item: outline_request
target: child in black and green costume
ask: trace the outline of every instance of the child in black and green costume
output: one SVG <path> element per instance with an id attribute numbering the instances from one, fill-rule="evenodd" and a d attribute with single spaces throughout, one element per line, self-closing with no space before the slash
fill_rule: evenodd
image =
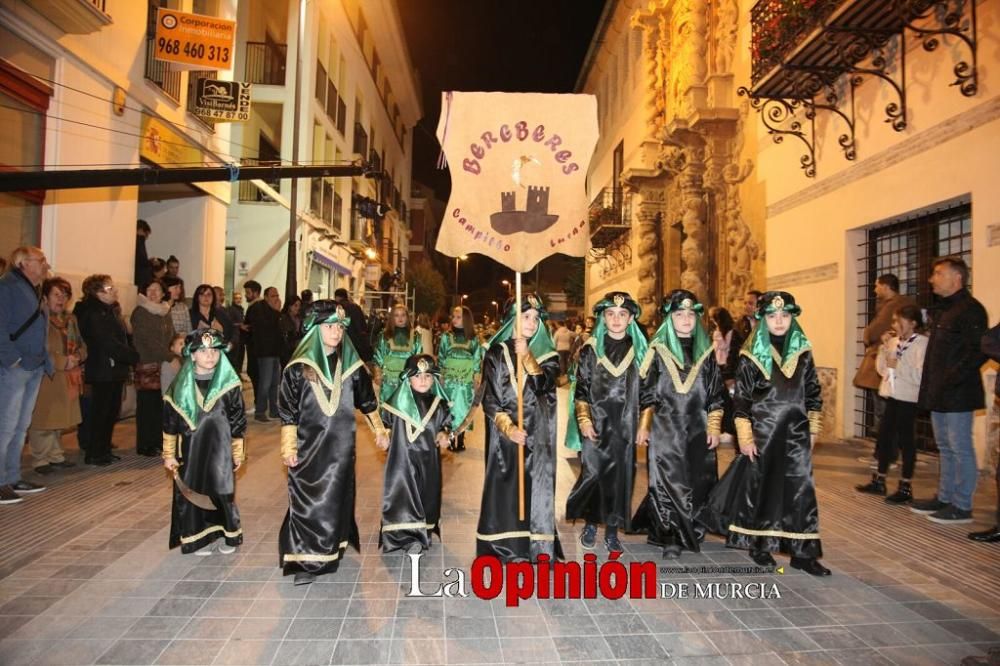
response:
<path id="1" fill-rule="evenodd" d="M 243 542 L 239 511 L 235 503 L 235 472 L 243 462 L 246 421 L 241 381 L 223 352 L 229 345 L 216 329 L 199 329 L 188 334 L 185 340 L 183 365 L 164 396 L 163 457 L 165 467 L 176 474 L 187 487 L 211 500 L 215 510 L 204 509 L 190 502 L 175 483 L 174 488 L 169 548 L 180 546 L 183 553 L 211 555 L 213 543 L 222 536 L 223 542 L 218 546 L 219 553 L 230 554 Z"/>

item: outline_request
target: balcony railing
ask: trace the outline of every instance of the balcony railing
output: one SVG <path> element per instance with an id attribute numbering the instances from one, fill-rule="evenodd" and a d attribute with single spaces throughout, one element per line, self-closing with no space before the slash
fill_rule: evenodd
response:
<path id="1" fill-rule="evenodd" d="M 239 192 L 239 201 L 242 203 L 274 203 L 273 199 L 265 194 L 251 181 L 247 180 L 240 181 Z M 241 164 L 245 166 L 280 166 L 281 162 L 277 161 L 261 160 L 257 158 L 241 158 Z M 269 180 L 264 181 L 276 190 L 280 190 L 280 179 Z"/>
<path id="2" fill-rule="evenodd" d="M 147 45 L 144 77 L 161 88 L 163 92 L 176 101 L 180 102 L 181 80 L 181 73 L 173 69 L 169 63 L 155 59 L 156 46 L 154 37 L 147 37 Z"/>
<path id="3" fill-rule="evenodd" d="M 246 42 L 246 56 L 245 77 L 247 82 L 268 85 L 285 85 L 285 80 L 287 49 L 287 45 L 264 42 Z"/>
<path id="4" fill-rule="evenodd" d="M 631 223 L 631 195 L 626 193 L 621 188 L 603 188 L 592 202 L 589 208 L 590 230 L 593 248 L 604 248 L 611 244 L 630 229 Z"/>

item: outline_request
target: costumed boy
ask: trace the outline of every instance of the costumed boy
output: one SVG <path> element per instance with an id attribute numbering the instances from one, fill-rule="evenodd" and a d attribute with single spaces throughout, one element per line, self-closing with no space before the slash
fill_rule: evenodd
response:
<path id="1" fill-rule="evenodd" d="M 772 551 L 791 554 L 791 566 L 817 576 L 829 575 L 830 571 L 817 561 L 822 555 L 818 524 L 818 509 L 812 471 L 811 451 L 814 439 L 821 429 L 821 392 L 810 344 L 797 320 L 801 310 L 790 293 L 770 290 L 760 297 L 756 317 L 765 320 L 756 326 L 741 351 L 734 401 L 735 424 L 740 451 L 751 462 L 727 513 L 730 517 L 726 546 L 750 550 L 750 557 L 760 566 L 775 566 Z"/>
<path id="2" fill-rule="evenodd" d="M 355 470 L 356 452 L 355 408 L 365 414 L 380 446 L 386 442 L 387 436 L 378 412 L 378 403 L 368 371 L 345 332 L 351 321 L 342 306 L 331 300 L 316 301 L 304 325 L 306 333 L 284 371 L 278 397 L 279 414 L 282 420 L 281 454 L 288 471 L 289 507 L 280 531 L 279 542 L 280 563 L 286 575 L 295 574 L 295 584 L 310 584 L 318 575 L 336 572 L 348 544 L 360 552 L 359 535 L 354 513 L 356 490 Z"/>
<path id="3" fill-rule="evenodd" d="M 642 412 L 637 440 L 641 444 L 648 443 L 648 492 L 632 520 L 633 530 L 647 533 L 647 542 L 663 547 L 663 557 L 677 559 L 683 550 L 698 552 L 705 535 L 708 495 L 718 478 L 716 449 L 720 440 L 723 414 L 724 386 L 711 342 L 700 320 L 703 307 L 689 290 L 678 289 L 671 292 L 661 307 L 664 320 L 652 339 L 642 366 L 640 401 Z"/>
<path id="4" fill-rule="evenodd" d="M 452 331 L 443 333 L 439 342 L 438 359 L 443 372 L 443 384 L 450 401 L 453 426 L 458 429 L 470 412 L 474 399 L 474 395 L 481 378 L 479 374 L 485 349 L 476 335 L 472 313 L 467 307 L 459 306 L 452 310 Z M 465 451 L 464 430 L 458 432 L 454 442 L 448 448 L 458 451 Z"/>
<path id="5" fill-rule="evenodd" d="M 626 292 L 611 292 L 593 307 L 597 323 L 594 333 L 582 346 L 577 364 L 571 375 L 571 411 L 567 431 L 567 447 L 581 451 L 582 471 L 567 499 L 566 518 L 570 520 L 582 519 L 586 521 L 581 537 L 581 545 L 588 550 L 595 548 L 598 522 L 606 526 L 604 542 L 609 552 L 622 552 L 617 528 L 629 529 L 631 516 L 631 499 L 635 481 L 636 453 L 635 443 L 639 420 L 640 369 L 647 350 L 647 342 L 636 321 L 642 310 L 636 301 Z"/>
<path id="6" fill-rule="evenodd" d="M 373 360 L 376 368 L 376 381 L 380 384 L 379 397 L 380 402 L 387 402 L 400 383 L 400 377 L 408 357 L 423 352 L 421 338 L 411 324 L 409 314 L 405 306 L 401 304 L 397 304 L 392 307 L 390 319 L 382 335 L 379 336 Z"/>
<path id="7" fill-rule="evenodd" d="M 442 490 L 440 449 L 449 446 L 452 418 L 448 404 L 448 397 L 439 380 L 440 371 L 431 355 L 414 355 L 408 359 L 399 385 L 387 403 L 382 404 L 391 438 L 383 444 L 388 449 L 383 490 L 382 515 L 379 543 L 384 552 L 400 549 L 417 552 L 430 548 L 432 532 L 441 537 L 439 522 Z"/>
<path id="8" fill-rule="evenodd" d="M 518 309 L 516 301 L 511 303 L 503 324 L 494 337 L 484 359 L 483 373 L 484 389 L 483 406 L 486 424 L 486 468 L 477 534 L 477 555 L 493 555 L 503 561 L 526 560 L 535 561 L 543 553 L 554 559 L 563 557 L 555 522 L 556 386 L 560 371 L 557 352 L 544 322 L 547 314 L 538 295 L 528 295 Z M 525 448 L 524 476 L 525 520 L 519 520 L 519 485 L 518 446 Z M 523 366 L 521 393 L 523 400 L 524 423 L 518 424 L 518 389 L 516 385 L 515 362 Z M 520 317 L 522 337 L 515 338 L 515 317 Z"/>
<path id="9" fill-rule="evenodd" d="M 220 331 L 202 328 L 186 335 L 183 351 L 184 361 L 177 375 L 164 395 L 163 456 L 164 466 L 175 475 L 169 548 L 180 546 L 183 553 L 211 555 L 213 543 L 222 536 L 223 542 L 218 545 L 219 553 L 230 554 L 243 542 L 239 511 L 235 503 L 235 472 L 244 461 L 244 437 L 247 425 L 240 379 L 222 351 L 228 346 Z"/>

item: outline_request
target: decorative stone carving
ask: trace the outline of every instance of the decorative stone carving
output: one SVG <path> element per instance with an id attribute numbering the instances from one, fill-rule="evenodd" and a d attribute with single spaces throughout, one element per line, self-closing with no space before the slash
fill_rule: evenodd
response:
<path id="1" fill-rule="evenodd" d="M 717 22 L 715 34 L 714 72 L 720 74 L 730 73 L 732 67 L 734 51 L 738 40 L 738 27 L 739 9 L 738 0 L 720 0 L 717 12 Z"/>
<path id="2" fill-rule="evenodd" d="M 664 210 L 665 194 L 662 179 L 652 179 L 649 184 L 638 188 L 637 196 L 632 200 L 637 222 L 637 251 L 639 263 L 638 275 L 639 283 L 637 298 L 643 310 L 640 320 L 644 323 L 652 323 L 656 316 L 656 312 L 660 299 L 658 274 L 661 264 L 658 257 L 661 250 L 660 229 L 659 224 Z M 631 188 L 637 187 L 634 179 L 625 185 Z"/>

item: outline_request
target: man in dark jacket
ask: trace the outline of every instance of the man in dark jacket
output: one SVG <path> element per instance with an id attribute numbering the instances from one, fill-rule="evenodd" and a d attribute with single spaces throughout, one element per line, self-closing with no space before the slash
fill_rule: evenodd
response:
<path id="1" fill-rule="evenodd" d="M 42 491 L 45 487 L 20 479 L 21 455 L 27 429 L 30 423 L 43 373 L 51 375 L 54 369 L 47 348 L 48 317 L 40 305 L 38 288 L 47 274 L 49 266 L 42 250 L 36 247 L 19 247 L 12 254 L 9 271 L 0 278 L 0 504 L 12 504 L 22 501 L 20 495 Z"/>
<path id="2" fill-rule="evenodd" d="M 998 493 L 998 502 L 996 523 L 992 528 L 979 532 L 970 533 L 967 537 L 976 541 L 993 543 L 1000 542 L 1000 454 L 998 454 L 998 463 L 995 475 Z M 1000 323 L 988 331 L 982 338 L 981 349 L 983 353 L 993 361 L 1000 362 Z M 995 383 L 995 400 L 1000 404 L 1000 374 L 998 374 Z"/>
<path id="3" fill-rule="evenodd" d="M 251 334 L 254 355 L 257 361 L 257 383 L 255 389 L 255 421 L 268 422 L 268 415 L 273 419 L 278 418 L 277 400 L 278 388 L 281 376 L 280 355 L 282 348 L 282 338 L 280 328 L 280 299 L 276 287 L 268 287 L 264 292 L 264 298 L 253 303 L 246 313 L 245 322 Z"/>
<path id="4" fill-rule="evenodd" d="M 148 223 L 142 219 L 137 219 L 136 243 L 134 269 L 134 283 L 141 292 L 153 281 L 153 273 L 151 264 L 147 253 L 146 242 L 147 238 L 151 235 L 151 229 Z"/>
<path id="5" fill-rule="evenodd" d="M 972 502 L 978 476 L 972 433 L 973 412 L 985 406 L 980 368 L 986 360 L 981 350 L 981 340 L 987 328 L 987 315 L 983 305 L 968 292 L 969 269 L 961 258 L 947 257 L 935 261 L 930 281 L 933 291 L 939 298 L 931 313 L 931 321 L 918 401 L 919 406 L 930 411 L 935 438 L 940 457 L 939 487 L 937 495 L 930 500 L 914 501 L 911 511 L 927 515 L 932 521 L 945 524 L 967 523 L 972 521 Z"/>
<path id="6" fill-rule="evenodd" d="M 359 355 L 365 363 L 370 363 L 374 356 L 366 318 L 360 306 L 350 300 L 347 290 L 339 287 L 334 293 L 335 299 L 344 308 L 346 315 L 351 318 L 347 332 Z"/>

